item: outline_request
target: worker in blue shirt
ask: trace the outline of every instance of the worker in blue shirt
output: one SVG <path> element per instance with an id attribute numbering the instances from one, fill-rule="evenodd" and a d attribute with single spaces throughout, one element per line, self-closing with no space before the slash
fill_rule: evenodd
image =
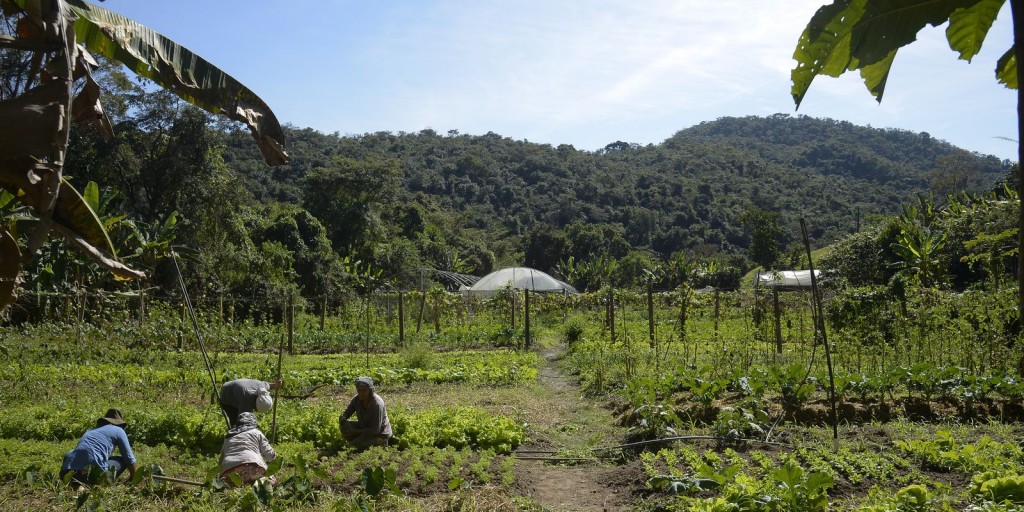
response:
<path id="1" fill-rule="evenodd" d="M 95 484 L 101 473 L 113 472 L 115 478 L 121 475 L 124 470 L 129 470 L 129 479 L 134 477 L 136 470 L 136 459 L 132 451 L 125 429 L 126 424 L 121 411 L 116 408 L 110 408 L 105 415 L 97 420 L 96 427 L 86 432 L 73 450 L 69 451 L 64 457 L 59 477 L 63 480 L 68 473 L 72 473 L 72 479 L 80 483 Z M 113 455 L 115 446 L 119 452 L 118 456 Z"/>

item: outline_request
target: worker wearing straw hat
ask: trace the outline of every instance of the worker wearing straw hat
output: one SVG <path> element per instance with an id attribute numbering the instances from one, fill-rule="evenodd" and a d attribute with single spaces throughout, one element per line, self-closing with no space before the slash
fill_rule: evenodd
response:
<path id="1" fill-rule="evenodd" d="M 121 411 L 116 408 L 110 408 L 105 415 L 97 420 L 96 427 L 86 432 L 75 447 L 64 456 L 60 473 L 62 479 L 71 473 L 71 479 L 77 482 L 91 484 L 95 483 L 103 473 L 112 473 L 115 479 L 125 470 L 129 470 L 129 480 L 134 477 L 136 470 L 136 459 L 133 453 L 125 430 L 126 424 Z M 119 456 L 113 456 L 115 446 L 119 452 Z"/>

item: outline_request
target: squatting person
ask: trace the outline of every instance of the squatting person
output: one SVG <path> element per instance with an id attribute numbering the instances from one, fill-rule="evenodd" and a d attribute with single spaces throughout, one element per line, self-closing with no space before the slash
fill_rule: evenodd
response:
<path id="1" fill-rule="evenodd" d="M 129 473 L 129 480 L 133 479 L 136 472 L 136 459 L 133 453 L 125 430 L 126 424 L 121 411 L 116 408 L 110 408 L 105 415 L 97 420 L 96 427 L 87 431 L 82 437 L 75 448 L 65 454 L 59 475 L 63 480 L 70 472 L 75 483 L 95 484 L 102 473 L 113 472 L 116 479 L 127 469 Z M 112 455 L 116 446 L 119 456 Z"/>
<path id="2" fill-rule="evenodd" d="M 344 438 L 358 450 L 364 450 L 371 446 L 387 446 L 392 435 L 392 429 L 384 401 L 375 391 L 374 383 L 371 377 L 362 376 L 355 379 L 356 394 L 339 418 L 339 427 Z M 357 421 L 348 420 L 354 413 Z"/>
<path id="3" fill-rule="evenodd" d="M 241 479 L 242 483 L 248 485 L 262 478 L 266 471 L 268 463 L 272 462 L 277 456 L 265 434 L 259 429 L 256 416 L 250 412 L 243 412 L 238 415 L 238 424 L 229 429 L 223 442 L 220 460 L 220 478 L 227 481 L 229 474 L 237 474 Z"/>

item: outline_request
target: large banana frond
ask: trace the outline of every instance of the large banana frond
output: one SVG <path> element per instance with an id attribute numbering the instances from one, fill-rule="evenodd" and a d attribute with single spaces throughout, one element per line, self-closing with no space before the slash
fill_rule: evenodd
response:
<path id="1" fill-rule="evenodd" d="M 792 93 L 795 103 L 799 106 L 813 79 L 820 74 L 836 77 L 847 71 L 860 70 L 862 78 L 871 94 L 880 102 L 890 67 L 898 49 L 916 40 L 918 32 L 927 25 L 938 26 L 950 20 L 947 36 L 951 48 L 960 53 L 961 58 L 969 60 L 976 54 L 1004 0 L 835 0 L 832 4 L 824 6 L 816 12 L 800 37 L 793 57 L 798 63 L 791 73 Z"/>
<path id="2" fill-rule="evenodd" d="M 78 17 L 74 22 L 76 41 L 91 52 L 120 62 L 137 74 L 152 80 L 188 102 L 215 114 L 222 114 L 229 118 L 246 124 L 254 137 L 266 162 L 271 165 L 281 165 L 289 161 L 284 146 L 284 133 L 276 117 L 266 103 L 250 90 L 225 72 L 174 41 L 145 26 L 118 14 L 80 0 L 63 0 L 70 13 Z M 41 0 L 9 0 L 31 15 Z"/>

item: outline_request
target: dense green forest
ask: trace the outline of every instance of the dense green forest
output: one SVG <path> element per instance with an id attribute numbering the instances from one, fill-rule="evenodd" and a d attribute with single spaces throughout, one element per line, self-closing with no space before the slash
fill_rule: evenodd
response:
<path id="1" fill-rule="evenodd" d="M 771 117 L 724 118 L 685 129 L 658 145 L 641 146 L 617 141 L 596 152 L 512 140 L 492 133 L 472 136 L 426 130 L 415 134 L 378 133 L 355 136 L 324 135 L 309 129 L 289 131 L 293 161 L 287 170 L 266 169 L 241 135 L 225 153 L 225 161 L 251 180 L 256 199 L 303 203 L 303 182 L 309 175 L 349 165 L 381 173 L 372 166 L 389 159 L 397 175 L 393 197 L 398 206 L 380 204 L 393 224 L 407 218 L 411 208 L 446 227 L 447 242 L 464 253 L 479 252 L 467 239 L 484 243 L 503 264 L 522 261 L 548 271 L 568 255 L 580 260 L 606 253 L 619 259 L 631 250 L 649 251 L 663 258 L 679 250 L 702 255 L 746 253 L 751 241 L 751 212 L 776 213 L 783 252 L 795 238 L 800 215 L 812 219 L 811 235 L 817 245 L 827 244 L 855 231 L 864 216 L 898 213 L 900 205 L 929 190 L 940 196 L 963 189 L 981 191 L 1006 175 L 1007 163 L 994 158 L 970 154 L 921 133 L 866 128 L 832 120 L 776 115 Z M 330 228 L 335 216 L 318 217 Z M 587 243 L 596 237 L 602 244 Z"/>
<path id="2" fill-rule="evenodd" d="M 642 271 L 675 256 L 714 261 L 731 282 L 755 265 L 782 269 L 793 265 L 800 249 L 798 219 L 807 218 L 812 244 L 820 248 L 892 215 L 921 194 L 941 199 L 964 190 L 984 193 L 1008 176 L 1009 162 L 965 151 L 923 133 L 856 126 L 846 122 L 780 114 L 768 117 L 721 118 L 682 130 L 660 144 L 639 145 L 619 141 L 593 152 L 516 140 L 496 134 L 466 135 L 455 130 L 341 135 L 287 126 L 289 165 L 266 167 L 248 135 L 220 123 L 163 91 L 150 91 L 114 72 L 103 76 L 113 95 L 105 100 L 117 136 L 105 141 L 86 128 L 75 128 L 65 172 L 79 190 L 98 183 L 101 210 L 123 259 L 151 273 L 146 285 L 170 293 L 177 288 L 176 272 L 166 256 L 171 245 L 187 260 L 187 279 L 197 295 L 272 298 L 295 294 L 310 298 L 343 290 L 423 287 L 425 268 L 481 275 L 501 266 L 523 264 L 555 273 L 586 290 L 607 282 L 626 287 L 638 284 Z M 57 292 L 85 284 L 114 287 L 119 285 L 53 241 L 30 270 L 24 289 Z"/>

